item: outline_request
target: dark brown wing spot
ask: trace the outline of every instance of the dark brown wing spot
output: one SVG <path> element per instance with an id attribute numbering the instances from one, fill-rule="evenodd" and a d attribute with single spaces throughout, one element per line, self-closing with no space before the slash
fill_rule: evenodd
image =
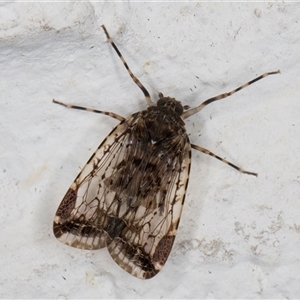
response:
<path id="1" fill-rule="evenodd" d="M 149 254 L 145 253 L 143 249 L 138 246 L 123 240 L 122 238 L 118 237 L 111 242 L 107 247 L 112 257 L 116 262 L 122 268 L 129 273 L 141 279 L 147 279 L 153 277 L 160 271 L 155 269 L 152 259 L 150 259 Z"/>
<path id="2" fill-rule="evenodd" d="M 161 263 L 159 264 L 164 265 L 171 251 L 175 238 L 175 236 L 165 235 L 160 241 L 154 253 L 153 257 L 153 261 L 156 262 Z"/>
<path id="3" fill-rule="evenodd" d="M 77 192 L 72 189 L 69 189 L 63 199 L 55 215 L 63 219 L 67 219 L 70 217 L 71 213 L 75 207 L 77 195 Z"/>

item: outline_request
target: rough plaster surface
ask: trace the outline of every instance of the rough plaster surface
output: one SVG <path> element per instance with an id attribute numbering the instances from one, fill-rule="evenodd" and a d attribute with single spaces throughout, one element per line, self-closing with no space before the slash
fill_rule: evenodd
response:
<path id="1" fill-rule="evenodd" d="M 300 39 L 299 3 L 109 3 L 84 2 L 80 3 L 0 3 L 0 226 L 0 297 L 39 298 L 297 298 L 300 291 L 300 110 L 299 91 Z M 146 107 L 141 91 L 135 86 L 105 38 L 100 24 L 104 23 L 134 72 L 156 100 L 158 90 L 193 107 L 207 98 L 232 89 L 264 72 L 280 69 L 283 74 L 269 77 L 223 101 L 209 106 L 185 122 L 191 141 L 209 149 L 248 170 L 258 172 L 258 178 L 241 174 L 216 160 L 201 153 L 193 152 L 190 183 L 177 238 L 168 261 L 161 273 L 149 281 L 141 281 L 127 274 L 114 263 L 105 249 L 93 252 L 74 249 L 57 242 L 52 232 L 53 216 L 61 200 L 72 181 L 98 145 L 118 122 L 105 116 L 67 109 L 51 103 L 52 98 L 65 102 L 112 111 L 125 116 Z"/>

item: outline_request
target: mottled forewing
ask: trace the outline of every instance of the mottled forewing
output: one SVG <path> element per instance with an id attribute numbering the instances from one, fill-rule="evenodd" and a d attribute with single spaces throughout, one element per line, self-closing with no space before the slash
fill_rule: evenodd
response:
<path id="1" fill-rule="evenodd" d="M 108 226 L 110 220 L 107 212 L 105 200 L 107 193 L 110 194 L 104 183 L 105 179 L 110 178 L 117 170 L 117 163 L 122 160 L 122 151 L 124 151 L 127 131 L 135 121 L 136 114 L 117 125 L 96 150 L 72 184 L 63 199 L 58 208 L 54 220 L 53 229 L 55 237 L 67 245 L 83 249 L 88 249 L 92 250 L 106 247 L 107 232 L 103 230 Z"/>
<path id="2" fill-rule="evenodd" d="M 143 119 L 143 111 L 123 121 L 112 131 L 95 152 L 71 186 L 61 203 L 57 211 L 54 222 L 54 234 L 60 241 L 71 246 L 84 249 L 97 249 L 107 246 L 112 258 L 126 271 L 139 278 L 150 278 L 157 274 L 166 262 L 174 241 L 181 213 L 186 191 L 190 166 L 190 143 L 185 132 L 155 144 L 149 139 L 149 135 Z"/>

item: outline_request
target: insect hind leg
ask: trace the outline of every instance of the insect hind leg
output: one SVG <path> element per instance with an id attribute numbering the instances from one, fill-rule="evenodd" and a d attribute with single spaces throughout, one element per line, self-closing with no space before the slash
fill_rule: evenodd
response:
<path id="1" fill-rule="evenodd" d="M 112 46 L 120 58 L 124 66 L 133 80 L 136 84 L 142 91 L 145 97 L 145 99 L 149 106 L 152 106 L 156 104 L 153 102 L 152 101 L 149 93 L 147 90 L 139 80 L 132 72 L 121 53 L 113 41 L 113 40 L 110 36 L 104 25 L 101 25 L 106 35 L 109 42 Z"/>
<path id="2" fill-rule="evenodd" d="M 80 106 L 72 105 L 57 101 L 58 100 L 53 99 L 52 102 L 63 106 L 65 107 L 74 109 L 83 110 L 95 113 L 103 114 L 109 116 L 118 120 L 121 121 L 125 120 L 125 118 L 115 113 L 111 112 L 103 111 L 90 108 L 88 108 Z"/>
<path id="3" fill-rule="evenodd" d="M 242 173 L 255 176 L 257 177 L 259 175 L 256 173 L 247 171 L 241 168 L 226 160 L 213 153 L 207 149 L 204 148 L 197 145 L 191 144 L 191 147 L 194 149 L 211 156 L 225 163 L 231 167 L 237 170 Z"/>

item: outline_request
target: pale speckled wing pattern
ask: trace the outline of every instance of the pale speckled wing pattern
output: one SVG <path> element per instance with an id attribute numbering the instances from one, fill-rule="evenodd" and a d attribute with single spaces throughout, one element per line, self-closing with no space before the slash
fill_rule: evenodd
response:
<path id="1" fill-rule="evenodd" d="M 107 246 L 110 254 L 117 264 L 132 275 L 143 279 L 152 277 L 158 273 L 165 263 L 172 248 L 180 217 L 187 187 L 190 165 L 191 147 L 181 119 L 168 107 L 151 106 L 145 111 L 134 114 L 116 126 L 95 152 L 73 183 L 63 199 L 57 211 L 54 222 L 54 234 L 62 242 L 71 246 L 84 249 L 97 249 Z"/>

